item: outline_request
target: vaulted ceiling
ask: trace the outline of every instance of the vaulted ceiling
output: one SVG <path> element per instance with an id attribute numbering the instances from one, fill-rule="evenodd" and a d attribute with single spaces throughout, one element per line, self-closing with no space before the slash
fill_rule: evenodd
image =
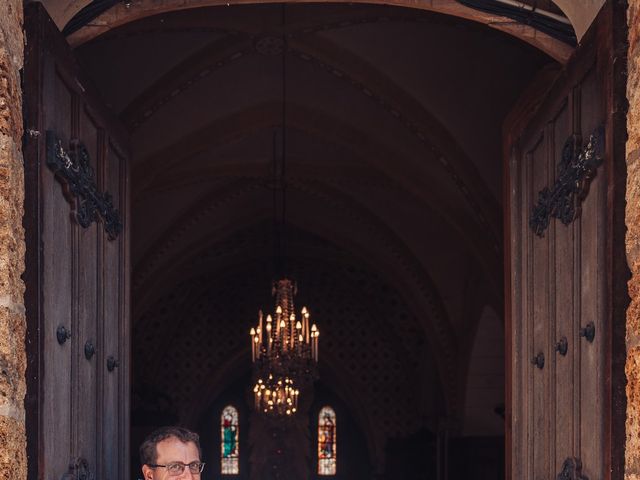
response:
<path id="1" fill-rule="evenodd" d="M 299 281 L 300 302 L 308 305 L 321 328 L 321 377 L 359 414 L 363 428 L 382 417 L 384 427 L 376 429 L 380 445 L 399 428 L 409 433 L 443 415 L 468 420 L 474 434 L 499 434 L 502 420 L 492 411 L 503 395 L 503 372 L 500 333 L 502 286 L 502 128 L 506 114 L 529 82 L 553 59 L 521 40 L 477 23 L 426 11 L 374 5 L 295 5 L 286 6 L 286 115 L 287 253 L 289 270 Z M 134 349 L 134 382 L 171 392 L 169 401 L 181 417 L 194 421 L 218 393 L 250 370 L 248 331 L 259 308 L 273 308 L 269 296 L 274 246 L 271 169 L 274 156 L 283 156 L 279 142 L 282 131 L 282 7 L 266 4 L 181 10 L 147 17 L 112 29 L 75 49 L 80 60 L 108 104 L 130 130 L 132 150 L 132 234 Z"/>

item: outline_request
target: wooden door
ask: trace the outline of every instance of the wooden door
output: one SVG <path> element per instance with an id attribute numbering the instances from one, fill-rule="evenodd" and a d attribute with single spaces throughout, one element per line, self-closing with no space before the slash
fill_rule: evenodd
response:
<path id="1" fill-rule="evenodd" d="M 25 229 L 27 244 L 25 284 L 28 327 L 28 389 L 26 398 L 29 466 L 29 479 L 85 479 L 115 480 L 128 479 L 129 381 L 128 144 L 124 130 L 98 101 L 90 82 L 82 75 L 68 46 L 40 3 L 31 3 L 25 10 L 26 48 L 24 80 L 25 130 Z"/>
<path id="2" fill-rule="evenodd" d="M 513 479 L 587 478 L 593 480 L 622 478 L 624 431 L 623 371 L 625 286 L 624 243 L 624 66 L 626 53 L 623 49 L 624 12 L 614 0 L 607 3 L 569 64 L 550 81 L 549 75 L 540 79 L 518 105 L 505 125 L 506 141 L 506 262 L 508 407 L 507 416 L 507 470 Z M 575 472 L 577 477 L 561 475 Z"/>

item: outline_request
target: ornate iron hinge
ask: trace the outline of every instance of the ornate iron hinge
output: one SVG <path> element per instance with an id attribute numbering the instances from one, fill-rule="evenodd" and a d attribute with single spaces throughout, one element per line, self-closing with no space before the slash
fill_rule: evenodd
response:
<path id="1" fill-rule="evenodd" d="M 582 465 L 580 459 L 574 457 L 570 457 L 565 459 L 561 472 L 557 476 L 557 480 L 588 480 L 588 478 L 582 474 Z"/>
<path id="2" fill-rule="evenodd" d="M 73 217 L 83 228 L 87 228 L 94 222 L 101 220 L 110 240 L 115 240 L 122 230 L 122 224 L 119 211 L 113 205 L 112 197 L 108 192 L 102 193 L 97 190 L 94 172 L 91 166 L 88 151 L 82 143 L 76 140 L 71 140 L 69 151 L 65 150 L 60 139 L 51 131 L 46 131 L 46 143 L 47 147 L 46 158 L 47 165 L 53 172 L 58 180 L 62 183 L 65 196 L 74 208 Z"/>
<path id="3" fill-rule="evenodd" d="M 532 210 L 529 224 L 537 236 L 543 237 L 552 217 L 559 219 L 563 224 L 567 225 L 580 216 L 582 202 L 588 193 L 590 182 L 595 175 L 598 167 L 603 161 L 604 143 L 604 128 L 600 127 L 589 136 L 587 143 L 582 149 L 579 145 L 579 138 L 574 135 L 567 140 L 563 148 L 561 161 L 558 167 L 558 173 L 556 181 L 552 188 L 546 187 L 540 191 L 538 201 Z"/>

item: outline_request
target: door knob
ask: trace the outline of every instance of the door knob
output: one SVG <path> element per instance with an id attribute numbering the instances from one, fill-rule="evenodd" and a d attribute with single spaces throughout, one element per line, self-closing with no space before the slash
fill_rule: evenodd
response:
<path id="1" fill-rule="evenodd" d="M 112 356 L 109 356 L 107 359 L 107 369 L 110 373 L 111 372 L 116 368 L 119 367 L 119 361 Z"/>
<path id="2" fill-rule="evenodd" d="M 589 322 L 586 326 L 580 329 L 579 333 L 580 337 L 584 337 L 589 343 L 593 343 L 595 336 L 595 326 L 593 322 Z"/>
<path id="3" fill-rule="evenodd" d="M 56 334 L 57 340 L 60 345 L 63 345 L 71 336 L 71 332 L 64 325 L 60 325 L 57 327 Z"/>
<path id="4" fill-rule="evenodd" d="M 538 354 L 531 359 L 531 363 L 540 369 L 543 369 L 545 361 L 544 354 L 540 351 Z"/>
<path id="5" fill-rule="evenodd" d="M 562 336 L 555 346 L 555 350 L 562 356 L 566 356 L 568 349 L 568 341 L 566 337 Z"/>
<path id="6" fill-rule="evenodd" d="M 95 348 L 91 341 L 92 340 L 87 340 L 84 347 L 84 353 L 85 357 L 87 360 L 91 360 L 91 359 L 95 353 Z"/>

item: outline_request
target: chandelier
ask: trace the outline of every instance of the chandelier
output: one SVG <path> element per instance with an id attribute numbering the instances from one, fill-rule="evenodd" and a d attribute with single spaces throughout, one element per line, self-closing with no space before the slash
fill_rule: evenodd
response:
<path id="1" fill-rule="evenodd" d="M 259 312 L 258 325 L 250 330 L 251 344 L 254 378 L 254 406 L 257 411 L 270 415 L 284 416 L 293 414 L 297 411 L 299 392 L 311 385 L 316 376 L 318 357 L 318 338 L 320 333 L 315 324 L 310 325 L 310 314 L 306 307 L 302 308 L 300 318 L 295 315 L 293 299 L 296 289 L 293 281 L 284 278 L 274 283 L 272 293 L 276 299 L 275 315 L 268 315 L 264 320 L 262 311 Z"/>
<path id="2" fill-rule="evenodd" d="M 286 154 L 286 38 L 285 4 L 282 8 L 282 133 L 281 137 L 282 149 L 280 163 L 276 154 L 276 137 L 274 133 L 273 176 L 273 206 L 276 237 L 275 247 L 276 271 L 280 272 L 279 279 L 273 284 L 272 294 L 275 298 L 275 312 L 263 319 L 263 312 L 259 312 L 258 325 L 250 330 L 253 368 L 253 383 L 254 405 L 257 411 L 268 415 L 281 416 L 289 416 L 295 414 L 298 409 L 298 400 L 301 392 L 311 387 L 317 371 L 319 332 L 315 324 L 310 326 L 310 314 L 305 306 L 297 317 L 294 307 L 294 296 L 297 292 L 294 282 L 283 275 L 285 257 L 283 253 L 286 234 L 285 222 L 286 202 L 286 178 L 285 174 Z"/>

